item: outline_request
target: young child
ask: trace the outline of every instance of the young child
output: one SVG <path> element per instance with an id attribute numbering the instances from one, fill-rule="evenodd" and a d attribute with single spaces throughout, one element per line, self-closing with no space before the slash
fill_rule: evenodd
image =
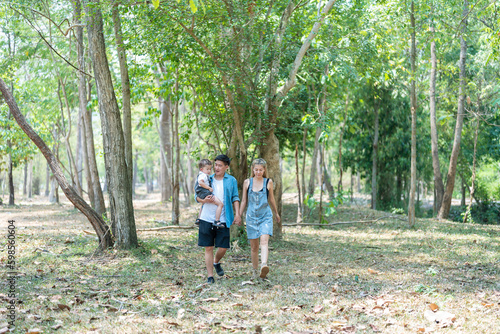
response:
<path id="1" fill-rule="evenodd" d="M 220 219 L 223 207 L 223 202 L 213 194 L 213 190 L 209 175 L 210 175 L 212 167 L 212 162 L 207 159 L 201 159 L 198 165 L 199 169 L 200 170 L 196 180 L 194 189 L 197 197 L 203 199 L 210 195 L 214 195 L 214 202 L 217 206 L 215 217 L 214 227 L 217 227 L 221 225 Z M 197 219 L 195 223 L 197 225 L 199 225 L 199 220 Z M 200 210 L 198 218 L 200 217 L 201 213 L 201 207 Z"/>
<path id="2" fill-rule="evenodd" d="M 273 181 L 267 178 L 266 163 L 264 159 L 259 158 L 252 161 L 251 172 L 251 178 L 244 181 L 243 188 L 243 194 L 240 209 L 240 214 L 242 214 L 248 202 L 248 207 L 246 215 L 246 222 L 247 234 L 251 247 L 251 257 L 254 275 L 258 274 L 259 254 L 259 240 L 260 238 L 261 259 L 260 278 L 265 279 L 269 271 L 267 263 L 269 251 L 268 245 L 269 239 L 273 232 L 273 210 L 278 223 L 280 221 L 273 193 Z"/>

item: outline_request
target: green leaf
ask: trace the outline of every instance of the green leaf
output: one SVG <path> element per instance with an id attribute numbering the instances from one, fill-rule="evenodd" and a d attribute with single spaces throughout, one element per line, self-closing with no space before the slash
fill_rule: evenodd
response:
<path id="1" fill-rule="evenodd" d="M 160 4 L 160 0 L 152 0 L 153 6 L 156 8 L 154 9 L 158 9 L 158 8 Z"/>

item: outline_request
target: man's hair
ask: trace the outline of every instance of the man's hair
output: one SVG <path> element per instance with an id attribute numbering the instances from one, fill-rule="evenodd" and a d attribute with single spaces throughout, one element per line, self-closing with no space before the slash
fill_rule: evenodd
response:
<path id="1" fill-rule="evenodd" d="M 215 161 L 222 161 L 222 162 L 226 164 L 224 165 L 229 165 L 231 161 L 231 160 L 227 155 L 221 154 L 222 155 L 218 155 L 214 160 Z"/>
<path id="2" fill-rule="evenodd" d="M 199 168 L 200 169 L 206 166 L 211 166 L 212 164 L 212 162 L 208 159 L 204 159 L 200 160 L 198 164 Z"/>

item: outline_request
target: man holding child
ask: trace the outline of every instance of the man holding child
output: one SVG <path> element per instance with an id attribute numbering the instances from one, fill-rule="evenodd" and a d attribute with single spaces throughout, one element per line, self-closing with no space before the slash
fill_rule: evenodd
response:
<path id="1" fill-rule="evenodd" d="M 205 262 L 208 276 L 207 283 L 214 283 L 213 271 L 214 267 L 219 276 L 223 276 L 224 272 L 220 263 L 226 252 L 230 247 L 230 226 L 234 223 L 241 226 L 241 218 L 239 209 L 240 201 L 238 194 L 237 182 L 234 177 L 226 173 L 230 163 L 230 158 L 226 155 L 219 155 L 215 158 L 214 165 L 214 173 L 210 178 L 213 190 L 213 195 L 209 195 L 202 199 L 197 197 L 197 201 L 203 205 L 199 218 L 199 232 L 198 245 L 205 248 Z M 224 204 L 220 218 L 220 223 L 214 225 L 217 208 L 215 196 Z M 218 248 L 214 256 L 213 252 L 214 246 Z"/>

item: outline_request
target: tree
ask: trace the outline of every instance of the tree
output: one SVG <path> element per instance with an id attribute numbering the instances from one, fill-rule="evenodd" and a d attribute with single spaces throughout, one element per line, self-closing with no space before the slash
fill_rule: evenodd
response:
<path id="1" fill-rule="evenodd" d="M 446 188 L 443 198 L 442 204 L 438 214 L 438 218 L 443 219 L 447 218 L 450 210 L 455 181 L 456 172 L 461 139 L 465 108 L 466 80 L 466 66 L 467 44 L 465 37 L 467 29 L 467 19 L 469 11 L 467 0 L 465 0 L 463 4 L 463 17 L 461 23 L 462 26 L 460 38 L 460 58 L 459 62 L 460 74 L 460 81 L 458 97 L 458 104 L 456 120 L 454 140 L 449 165 L 447 177 Z"/>
<path id="2" fill-rule="evenodd" d="M 27 122 L 25 118 L 19 109 L 12 95 L 4 81 L 0 77 L 0 90 L 11 112 L 19 126 L 40 150 L 46 159 L 61 188 L 69 200 L 86 216 L 96 232 L 99 239 L 99 249 L 106 249 L 114 245 L 109 232 L 109 228 L 99 215 L 80 197 L 76 191 L 67 181 L 59 165 L 58 161 L 49 148 L 42 139 Z"/>
<path id="3" fill-rule="evenodd" d="M 106 49 L 103 32 L 103 21 L 98 0 L 86 1 L 87 26 L 90 54 L 93 65 L 99 103 L 104 150 L 104 154 L 108 183 L 108 191 L 110 195 L 111 225 L 117 245 L 121 248 L 130 248 L 138 246 L 132 198 L 131 174 L 129 174 L 125 155 L 125 143 L 120 114 L 111 78 L 108 61 L 106 55 Z"/>
<path id="4" fill-rule="evenodd" d="M 416 161 L 417 150 L 416 146 L 417 116 L 417 103 L 415 79 L 416 73 L 416 43 L 415 18 L 414 1 L 412 0 L 411 3 L 410 15 L 411 27 L 411 49 L 410 53 L 411 73 L 410 83 L 411 117 L 411 180 L 409 200 L 408 213 L 409 225 L 414 227 L 415 221 L 415 194 L 417 178 Z"/>

